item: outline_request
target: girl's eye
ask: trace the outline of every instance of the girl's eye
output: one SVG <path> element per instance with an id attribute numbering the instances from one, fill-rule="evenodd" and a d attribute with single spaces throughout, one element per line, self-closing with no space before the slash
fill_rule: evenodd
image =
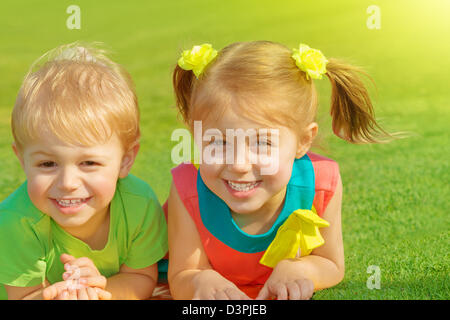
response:
<path id="1" fill-rule="evenodd" d="M 37 166 L 45 168 L 50 168 L 56 166 L 56 163 L 52 161 L 46 161 L 41 163 Z"/>
<path id="2" fill-rule="evenodd" d="M 266 140 L 261 140 L 257 142 L 259 143 L 257 144 L 264 146 L 270 146 L 271 144 L 271 142 Z"/>
<path id="3" fill-rule="evenodd" d="M 226 141 L 220 140 L 216 140 L 212 142 L 212 144 L 220 146 L 226 145 Z"/>
<path id="4" fill-rule="evenodd" d="M 260 147 L 268 147 L 272 145 L 270 141 L 266 140 L 260 140 L 256 141 L 253 145 L 255 147 L 259 146 Z"/>

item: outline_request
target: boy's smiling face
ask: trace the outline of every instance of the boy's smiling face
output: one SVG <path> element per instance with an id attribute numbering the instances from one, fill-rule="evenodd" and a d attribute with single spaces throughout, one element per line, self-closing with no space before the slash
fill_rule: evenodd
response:
<path id="1" fill-rule="evenodd" d="M 64 143 L 52 134 L 42 135 L 40 140 L 27 143 L 20 152 L 13 146 L 27 177 L 28 194 L 32 202 L 39 210 L 53 218 L 59 225 L 67 231 L 71 229 L 75 230 L 86 225 L 95 216 L 108 213 L 110 203 L 114 195 L 118 178 L 127 176 L 139 148 L 139 144 L 125 153 L 117 135 L 113 134 L 110 140 L 103 144 L 91 146 L 81 146 Z"/>

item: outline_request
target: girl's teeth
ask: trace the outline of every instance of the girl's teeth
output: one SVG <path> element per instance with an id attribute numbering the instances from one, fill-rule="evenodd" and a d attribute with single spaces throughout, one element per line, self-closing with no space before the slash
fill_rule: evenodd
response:
<path id="1" fill-rule="evenodd" d="M 252 189 L 258 184 L 257 182 L 245 183 L 235 183 L 231 181 L 228 181 L 228 185 L 234 190 L 243 192 L 248 191 Z"/>

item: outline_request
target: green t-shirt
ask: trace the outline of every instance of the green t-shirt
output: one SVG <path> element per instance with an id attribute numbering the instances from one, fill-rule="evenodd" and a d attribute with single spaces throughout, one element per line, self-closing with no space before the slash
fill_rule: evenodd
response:
<path id="1" fill-rule="evenodd" d="M 153 264 L 165 256 L 168 250 L 167 233 L 167 226 L 163 211 L 155 195 L 148 184 L 131 174 L 124 178 L 118 180 L 116 191 L 110 205 L 110 227 L 107 244 L 100 250 L 93 250 L 85 243 L 66 232 L 52 219 L 37 209 L 32 203 L 28 195 L 26 182 L 0 204 L 0 284 L 23 287 L 28 287 L 40 284 L 46 279 L 51 283 L 62 281 L 63 265 L 60 261 L 61 253 L 67 253 L 75 257 L 87 257 L 92 260 L 102 275 L 109 277 L 119 272 L 120 266 L 124 264 L 133 269 L 144 268 Z"/>

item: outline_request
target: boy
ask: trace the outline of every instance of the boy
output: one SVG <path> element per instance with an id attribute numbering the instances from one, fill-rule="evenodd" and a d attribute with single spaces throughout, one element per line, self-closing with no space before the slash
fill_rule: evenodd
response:
<path id="1" fill-rule="evenodd" d="M 97 49 L 83 47 L 76 43 L 57 48 L 46 54 L 33 65 L 21 86 L 12 115 L 13 149 L 25 172 L 27 181 L 0 204 L 0 284 L 4 285 L 10 299 L 145 299 L 151 296 L 157 282 L 157 263 L 167 252 L 167 228 L 162 209 L 152 190 L 146 183 L 129 173 L 139 149 L 139 112 L 133 83 L 127 72 Z"/>

